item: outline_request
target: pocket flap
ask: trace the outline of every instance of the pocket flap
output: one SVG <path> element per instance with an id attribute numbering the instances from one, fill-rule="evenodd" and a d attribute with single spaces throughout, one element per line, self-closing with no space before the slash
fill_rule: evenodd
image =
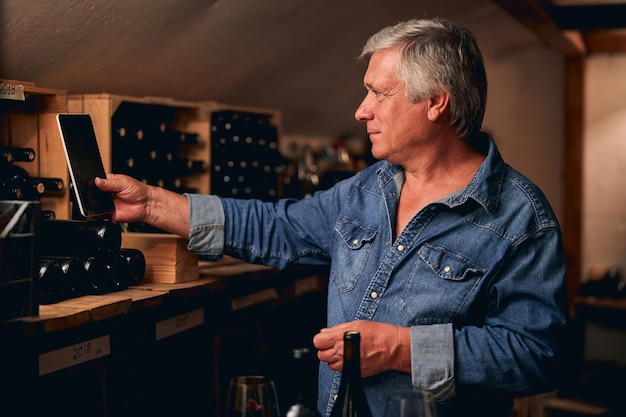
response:
<path id="1" fill-rule="evenodd" d="M 345 218 L 340 218 L 335 225 L 335 230 L 350 249 L 360 249 L 365 243 L 373 241 L 377 232 L 377 228 L 364 226 L 357 222 L 357 221 Z"/>
<path id="2" fill-rule="evenodd" d="M 427 243 L 422 246 L 419 250 L 419 255 L 441 278 L 451 280 L 459 281 L 471 277 L 480 276 L 486 271 L 467 258 L 439 246 L 435 246 Z"/>

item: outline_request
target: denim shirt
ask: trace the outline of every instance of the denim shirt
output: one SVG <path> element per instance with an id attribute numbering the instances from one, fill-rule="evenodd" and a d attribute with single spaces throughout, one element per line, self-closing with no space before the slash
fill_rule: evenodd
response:
<path id="1" fill-rule="evenodd" d="M 467 187 L 421 209 L 396 239 L 394 233 L 400 191 L 405 177 L 403 169 L 382 160 L 326 191 L 316 192 L 312 198 L 273 203 L 190 194 L 190 250 L 208 259 L 228 255 L 282 269 L 291 264 L 330 265 L 328 301 L 328 326 L 354 320 L 368 320 L 411 327 L 411 373 L 388 371 L 363 380 L 373 416 L 383 416 L 387 394 L 393 390 L 413 387 L 433 391 L 438 401 L 439 417 L 458 415 L 506 415 L 515 397 L 553 390 L 559 344 L 567 318 L 565 282 L 565 261 L 559 224 L 546 198 L 535 184 L 504 163 L 492 138 L 483 134 L 480 148 L 487 156 Z M 318 407 L 322 415 L 329 416 L 342 375 L 320 363 Z"/>

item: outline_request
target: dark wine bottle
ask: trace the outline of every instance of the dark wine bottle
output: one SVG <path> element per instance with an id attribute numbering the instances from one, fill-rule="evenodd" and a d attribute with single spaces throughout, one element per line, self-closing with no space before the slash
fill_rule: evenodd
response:
<path id="1" fill-rule="evenodd" d="M 67 256 L 92 255 L 101 250 L 105 250 L 118 255 L 121 246 L 122 232 L 120 224 L 106 220 L 91 221 L 71 220 L 42 220 L 40 227 L 40 252 L 42 256 Z"/>
<path id="2" fill-rule="evenodd" d="M 28 178 L 33 181 L 37 181 L 43 184 L 45 188 L 45 193 L 52 192 L 59 192 L 64 190 L 64 183 L 63 179 L 55 177 L 44 177 L 32 176 Z"/>
<path id="3" fill-rule="evenodd" d="M 108 263 L 110 267 L 111 274 L 110 287 L 110 291 L 119 291 L 127 288 L 131 279 L 130 276 L 130 267 L 127 262 L 125 257 L 120 253 L 115 254 L 110 254 L 107 259 Z"/>
<path id="4" fill-rule="evenodd" d="M 144 254 L 140 250 L 133 248 L 121 248 L 120 253 L 126 263 L 129 267 L 129 272 L 127 285 L 137 285 L 141 283 L 145 275 L 146 269 L 146 262 Z"/>
<path id="5" fill-rule="evenodd" d="M 22 167 L 14 164 L 2 164 L 0 174 L 1 178 L 6 181 L 22 181 L 26 184 L 33 184 L 35 189 L 39 194 L 43 194 L 45 192 L 58 192 L 64 190 L 64 182 L 62 178 L 36 176 L 30 175 L 28 171 Z"/>
<path id="6" fill-rule="evenodd" d="M 36 153 L 34 149 L 30 148 L 14 147 L 0 147 L 0 160 L 6 160 L 6 162 L 32 162 L 35 158 Z"/>
<path id="7" fill-rule="evenodd" d="M 18 188 L 21 190 L 21 194 L 20 198 L 24 200 L 39 200 L 45 191 L 45 185 L 39 181 L 27 178 L 23 179 L 14 179 L 4 180 L 0 181 L 0 186 L 4 189 L 14 189 Z"/>
<path id="8" fill-rule="evenodd" d="M 113 272 L 111 265 L 108 259 L 110 255 L 109 253 L 105 253 L 97 252 L 97 254 L 78 257 L 87 273 L 87 279 L 86 294 L 103 294 L 111 291 L 114 287 L 112 274 Z"/>
<path id="9" fill-rule="evenodd" d="M 0 180 L 0 200 L 21 200 L 23 195 L 21 187 L 16 185 L 12 183 L 6 184 Z"/>
<path id="10" fill-rule="evenodd" d="M 312 396 L 308 395 L 308 390 L 302 382 L 308 380 L 305 363 L 310 352 L 309 348 L 297 348 L 293 350 L 293 367 L 291 368 L 293 371 L 293 383 L 295 388 L 296 394 L 294 401 L 288 409 L 285 417 L 321 417 L 314 404 Z"/>
<path id="11" fill-rule="evenodd" d="M 361 376 L 360 365 L 360 333 L 356 331 L 349 331 L 344 334 L 344 352 L 342 376 L 337 397 L 330 415 L 330 417 L 371 417 L 372 415 L 366 398 Z"/>
<path id="12" fill-rule="evenodd" d="M 58 263 L 65 278 L 67 285 L 68 293 L 66 294 L 66 298 L 78 297 L 89 293 L 89 280 L 88 275 L 83 263 L 80 259 L 69 256 L 67 257 L 53 257 L 43 258 Z"/>
<path id="13" fill-rule="evenodd" d="M 60 265 L 57 261 L 48 259 L 41 259 L 39 262 L 38 271 L 39 283 L 38 281 L 39 295 L 39 300 L 40 304 L 50 304 L 60 302 L 67 296 L 68 290 L 68 285 Z"/>

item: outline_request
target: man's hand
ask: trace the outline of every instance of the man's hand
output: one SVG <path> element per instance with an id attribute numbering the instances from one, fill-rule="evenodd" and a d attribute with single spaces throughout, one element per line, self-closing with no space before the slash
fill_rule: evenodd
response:
<path id="1" fill-rule="evenodd" d="M 410 329 L 385 323 L 366 321 L 355 321 L 339 324 L 330 328 L 324 328 L 314 337 L 313 344 L 318 350 L 318 358 L 322 361 L 327 363 L 332 370 L 341 371 L 343 367 L 343 351 L 344 347 L 343 338 L 345 332 L 350 330 L 357 331 L 361 334 L 360 352 L 362 377 L 372 376 L 388 370 L 393 370 L 410 373 L 411 369 L 410 354 Z"/>
<path id="2" fill-rule="evenodd" d="M 185 238 L 189 238 L 189 203 L 187 197 L 162 188 L 148 185 L 126 175 L 108 173 L 106 179 L 96 178 L 95 182 L 97 187 L 104 191 L 112 192 L 114 197 L 115 211 L 112 220 L 119 222 L 143 222 Z"/>
<path id="3" fill-rule="evenodd" d="M 146 217 L 146 208 L 148 197 L 148 186 L 126 175 L 114 174 L 108 173 L 106 179 L 96 178 L 95 183 L 102 191 L 112 192 L 114 196 L 115 210 L 113 220 L 120 222 L 144 222 Z"/>

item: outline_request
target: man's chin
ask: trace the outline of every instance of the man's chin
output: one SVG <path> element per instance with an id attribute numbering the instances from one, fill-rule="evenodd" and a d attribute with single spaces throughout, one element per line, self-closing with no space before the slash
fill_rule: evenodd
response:
<path id="1" fill-rule="evenodd" d="M 386 154 L 377 149 L 375 145 L 373 145 L 371 149 L 371 153 L 374 158 L 378 160 L 386 159 Z"/>

